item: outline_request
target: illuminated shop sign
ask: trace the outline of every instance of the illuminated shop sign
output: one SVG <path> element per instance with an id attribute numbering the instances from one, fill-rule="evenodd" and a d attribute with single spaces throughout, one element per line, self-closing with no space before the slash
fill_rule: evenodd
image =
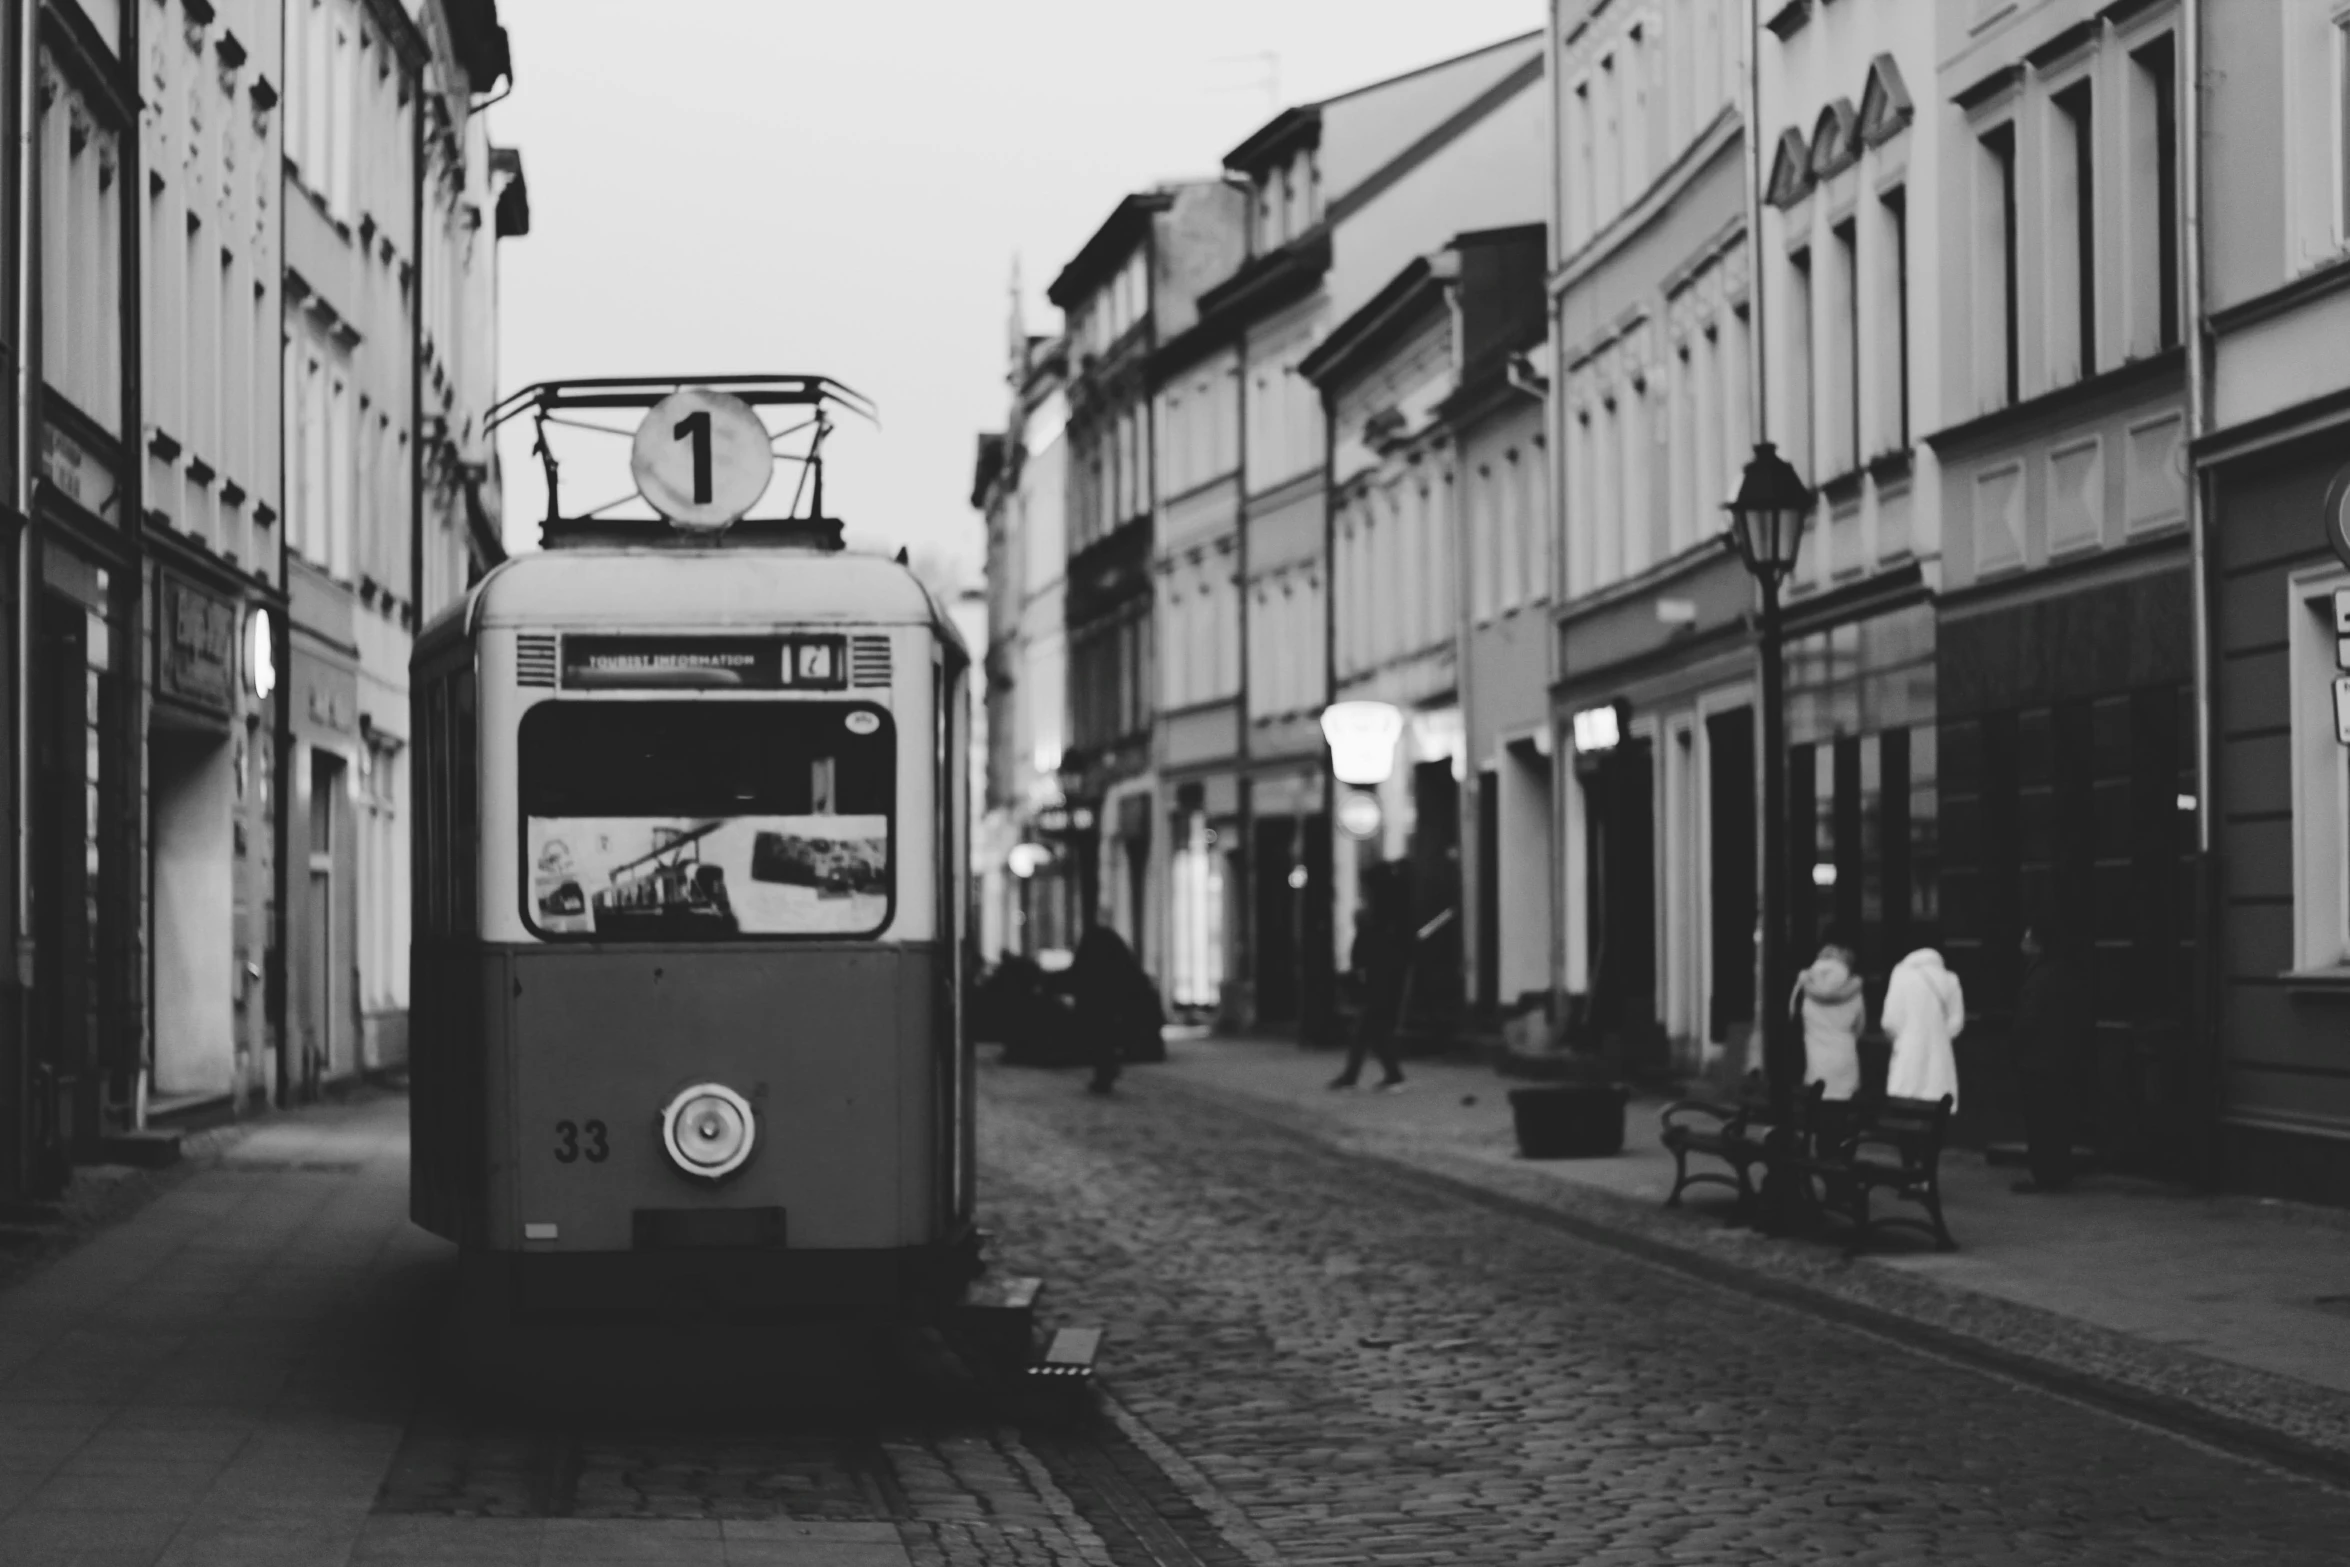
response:
<path id="1" fill-rule="evenodd" d="M 566 636 L 563 640 L 563 686 L 579 689 L 632 689 L 657 688 L 777 690 L 840 689 L 846 686 L 846 638 L 838 635 L 750 637 L 652 637 Z"/>
<path id="2" fill-rule="evenodd" d="M 1619 700 L 1606 705 L 1574 712 L 1571 722 L 1574 745 L 1578 754 L 1591 755 L 1612 751 L 1623 741 L 1629 705 Z"/>

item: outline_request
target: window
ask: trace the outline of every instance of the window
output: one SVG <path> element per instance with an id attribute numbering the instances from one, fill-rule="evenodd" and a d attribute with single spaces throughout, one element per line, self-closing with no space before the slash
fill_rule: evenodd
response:
<path id="1" fill-rule="evenodd" d="M 2176 74 L 2173 38 L 2168 33 L 2132 53 L 2146 129 L 2150 132 L 2151 200 L 2147 205 L 2153 228 L 2147 239 L 2153 253 L 2157 347 L 2167 349 L 2180 344 L 2180 332 Z"/>
<path id="2" fill-rule="evenodd" d="M 1982 238 L 1979 321 L 1995 327 L 1999 335 L 1989 352 L 1991 373 L 1982 384 L 1992 404 L 2012 404 L 2020 399 L 2020 303 L 2018 296 L 2017 200 L 2014 125 L 2009 121 L 1983 134 L 1979 144 L 1983 155 L 1978 196 L 1978 231 Z"/>
<path id="3" fill-rule="evenodd" d="M 530 872 L 523 911 L 526 925 L 541 936 L 662 941 L 785 935 L 872 935 L 887 925 L 891 913 L 895 746 L 890 714 L 874 704 L 849 702 L 567 701 L 541 703 L 524 715 L 519 734 L 520 803 Z"/>
<path id="4" fill-rule="evenodd" d="M 2058 307 L 2050 312 L 2057 332 L 2050 348 L 2060 363 L 2052 379 L 2059 382 L 2096 373 L 2095 333 L 2094 144 L 2091 83 L 2084 79 L 2052 95 L 2050 175 L 2052 186 L 2049 214 L 2055 230 L 2051 252 L 2050 298 Z M 2061 367 L 2069 354 L 2073 372 L 2068 376 Z"/>
<path id="5" fill-rule="evenodd" d="M 1813 284 L 1811 255 L 1808 248 L 1795 251 L 1789 258 L 1789 309 L 1785 329 L 1789 383 L 1783 404 L 1787 421 L 1786 454 L 1808 477 L 1817 476 L 1818 466 L 1813 446 L 1813 423 L 1816 391 L 1813 358 Z"/>
<path id="6" fill-rule="evenodd" d="M 2334 733 L 2332 683 L 2336 673 L 2332 593 L 2350 583 L 2340 568 L 2329 564 L 2292 577 L 2288 585 L 2293 774 L 2292 803 L 2295 969 L 2310 971 L 2350 966 L 2350 749 L 2339 744 Z"/>
<path id="7" fill-rule="evenodd" d="M 2337 18 L 2331 30 L 2330 47 L 2333 82 L 2333 105 L 2335 120 L 2335 166 L 2334 170 L 2335 236 L 2337 244 L 2350 244 L 2350 16 Z"/>
<path id="8" fill-rule="evenodd" d="M 1881 198 L 1886 220 L 1886 249 L 1892 329 L 1885 337 L 1891 360 L 1887 366 L 1887 384 L 1893 388 L 1898 410 L 1898 438 L 1895 449 L 1905 449 L 1910 445 L 1909 320 L 1906 201 L 1905 189 L 1896 186 Z"/>
<path id="9" fill-rule="evenodd" d="M 1837 261 L 1836 284 L 1840 296 L 1836 333 L 1842 338 L 1836 358 L 1838 408 L 1837 437 L 1842 444 L 1833 468 L 1840 473 L 1857 467 L 1863 452 L 1861 425 L 1861 284 L 1857 221 L 1848 217 L 1830 231 Z"/>

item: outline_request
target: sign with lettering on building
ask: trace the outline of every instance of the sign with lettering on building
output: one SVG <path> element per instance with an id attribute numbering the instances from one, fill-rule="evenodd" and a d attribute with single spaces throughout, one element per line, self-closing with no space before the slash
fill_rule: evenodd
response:
<path id="1" fill-rule="evenodd" d="M 52 421 L 43 422 L 40 440 L 41 475 L 58 495 L 110 524 L 120 522 L 120 480 L 107 459 L 89 448 L 87 444 Z"/>
<path id="2" fill-rule="evenodd" d="M 160 691 L 189 704 L 225 714 L 231 710 L 236 669 L 236 605 L 171 575 L 161 577 L 162 623 L 157 652 Z"/>

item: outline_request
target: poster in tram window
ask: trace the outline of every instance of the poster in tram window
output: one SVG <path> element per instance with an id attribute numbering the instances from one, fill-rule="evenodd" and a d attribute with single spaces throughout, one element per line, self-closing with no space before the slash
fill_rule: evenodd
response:
<path id="1" fill-rule="evenodd" d="M 527 817 L 534 922 L 543 933 L 625 940 L 685 940 L 778 935 L 865 934 L 882 927 L 889 911 L 889 823 L 887 815 L 812 814 L 707 818 Z"/>

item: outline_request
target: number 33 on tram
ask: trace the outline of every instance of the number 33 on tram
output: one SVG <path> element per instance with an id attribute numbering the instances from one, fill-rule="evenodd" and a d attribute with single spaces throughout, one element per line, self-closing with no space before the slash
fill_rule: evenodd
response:
<path id="1" fill-rule="evenodd" d="M 653 528 L 589 535 L 500 565 L 419 637 L 413 664 L 417 812 L 411 1069 L 414 1219 L 457 1245 L 476 1302 L 486 1290 L 516 1311 L 725 1309 L 928 1314 L 974 1270 L 972 1062 L 960 1015 L 966 814 L 966 652 L 941 607 L 902 564 L 827 548 L 838 530 L 699 539 Z"/>

